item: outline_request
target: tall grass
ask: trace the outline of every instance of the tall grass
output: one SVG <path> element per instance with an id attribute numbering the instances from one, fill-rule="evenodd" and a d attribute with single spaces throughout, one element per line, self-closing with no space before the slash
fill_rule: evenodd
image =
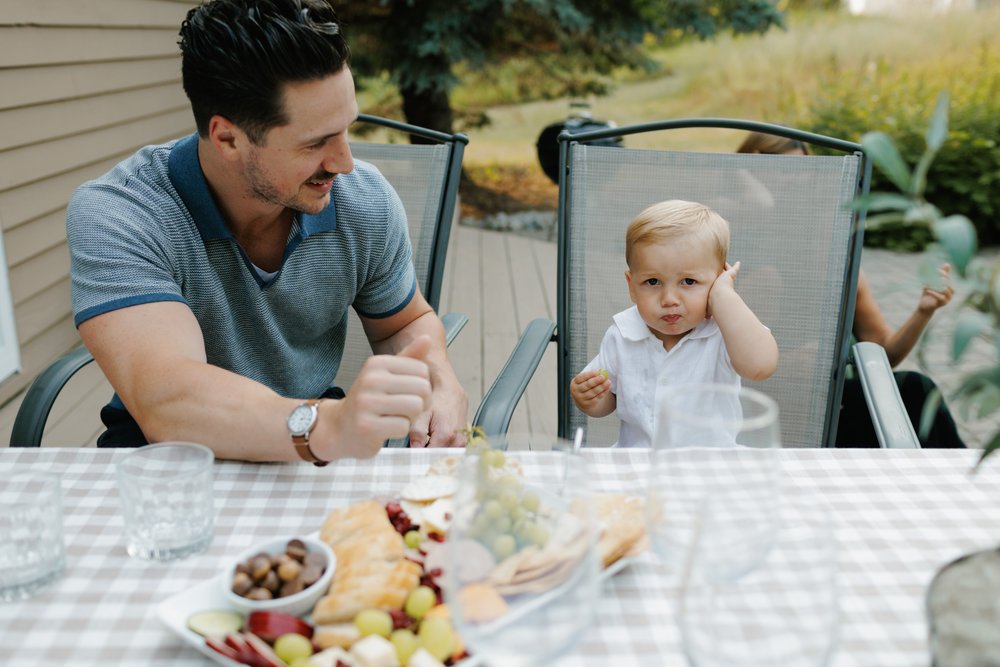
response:
<path id="1" fill-rule="evenodd" d="M 897 16 L 853 17 L 842 13 L 815 12 L 791 14 L 788 29 L 759 36 L 723 36 L 711 42 L 687 43 L 675 48 L 654 50 L 653 54 L 671 73 L 659 78 L 619 83 L 609 96 L 591 99 L 594 116 L 623 125 L 672 117 L 699 116 L 738 117 L 793 124 L 808 116 L 812 104 L 836 76 L 852 78 L 886 64 L 923 69 L 936 62 L 943 66 L 981 57 L 981 45 L 991 44 L 1000 32 L 1000 9 L 971 12 L 958 11 L 942 15 L 912 14 Z M 492 126 L 471 132 L 465 159 L 470 163 L 532 163 L 536 160 L 534 143 L 543 126 L 564 118 L 568 110 L 568 99 L 498 107 L 489 110 Z M 730 151 L 740 142 L 738 133 L 690 131 L 628 138 L 629 146 Z M 474 88 L 460 88 L 455 97 L 475 98 Z"/>

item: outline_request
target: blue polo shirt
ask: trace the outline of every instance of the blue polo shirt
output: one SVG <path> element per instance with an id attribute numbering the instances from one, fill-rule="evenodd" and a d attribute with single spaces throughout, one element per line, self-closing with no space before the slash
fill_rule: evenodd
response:
<path id="1" fill-rule="evenodd" d="M 67 211 L 67 234 L 71 257 L 72 298 L 76 326 L 106 312 L 148 302 L 175 301 L 187 304 L 200 324 L 209 363 L 258 381 L 284 397 L 317 397 L 334 384 L 344 347 L 348 306 L 368 318 L 386 317 L 404 308 L 415 294 L 416 282 L 404 210 L 397 194 L 374 166 L 357 160 L 352 173 L 336 176 L 331 193 L 331 204 L 318 215 L 296 214 L 279 272 L 264 281 L 230 233 L 208 189 L 197 155 L 197 134 L 161 145 L 147 146 L 99 178 L 82 185 L 73 195 Z"/>

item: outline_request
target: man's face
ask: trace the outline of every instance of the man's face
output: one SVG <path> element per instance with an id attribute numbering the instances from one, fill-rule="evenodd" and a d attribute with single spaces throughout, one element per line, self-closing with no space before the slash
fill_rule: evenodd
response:
<path id="1" fill-rule="evenodd" d="M 262 146 L 251 145 L 244 161 L 244 175 L 250 196 L 256 200 L 310 214 L 318 214 L 329 204 L 332 185 L 336 175 L 350 173 L 353 168 L 353 160 L 348 141 L 348 128 L 358 115 L 353 79 L 349 69 L 345 67 L 339 72 L 321 80 L 284 84 L 283 105 L 289 121 L 286 125 L 273 128 L 266 133 Z"/>
<path id="2" fill-rule="evenodd" d="M 711 287 L 723 268 L 709 244 L 690 235 L 685 235 L 660 242 L 643 244 L 633 248 L 630 267 L 626 274 L 631 299 L 637 305 L 639 313 L 652 334 L 663 342 L 666 349 L 671 348 L 706 318 Z"/>

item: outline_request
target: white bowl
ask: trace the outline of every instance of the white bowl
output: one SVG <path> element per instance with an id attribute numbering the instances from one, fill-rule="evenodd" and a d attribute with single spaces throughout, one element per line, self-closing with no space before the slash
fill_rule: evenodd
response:
<path id="1" fill-rule="evenodd" d="M 336 556 L 329 546 L 315 537 L 290 536 L 271 540 L 255 546 L 243 552 L 226 567 L 223 573 L 221 585 L 230 604 L 245 614 L 255 611 L 276 611 L 298 616 L 310 613 L 318 600 L 327 592 L 336 568 Z M 293 539 L 300 539 L 306 546 L 310 553 L 317 552 L 325 556 L 327 566 L 321 577 L 314 583 L 298 593 L 292 595 L 264 600 L 252 600 L 234 593 L 231 588 L 237 565 L 262 552 L 271 555 L 284 553 L 287 543 Z"/>

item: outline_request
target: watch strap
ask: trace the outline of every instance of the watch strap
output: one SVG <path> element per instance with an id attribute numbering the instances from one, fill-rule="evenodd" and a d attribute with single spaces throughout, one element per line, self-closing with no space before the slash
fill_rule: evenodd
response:
<path id="1" fill-rule="evenodd" d="M 319 468 L 325 466 L 330 462 L 319 458 L 310 447 L 309 440 L 312 431 L 315 427 L 318 420 L 318 411 L 316 417 L 306 433 L 301 435 L 292 435 L 291 437 L 295 451 L 301 459 L 312 463 Z M 308 399 L 302 404 L 312 406 L 317 410 L 319 405 L 324 399 Z"/>

